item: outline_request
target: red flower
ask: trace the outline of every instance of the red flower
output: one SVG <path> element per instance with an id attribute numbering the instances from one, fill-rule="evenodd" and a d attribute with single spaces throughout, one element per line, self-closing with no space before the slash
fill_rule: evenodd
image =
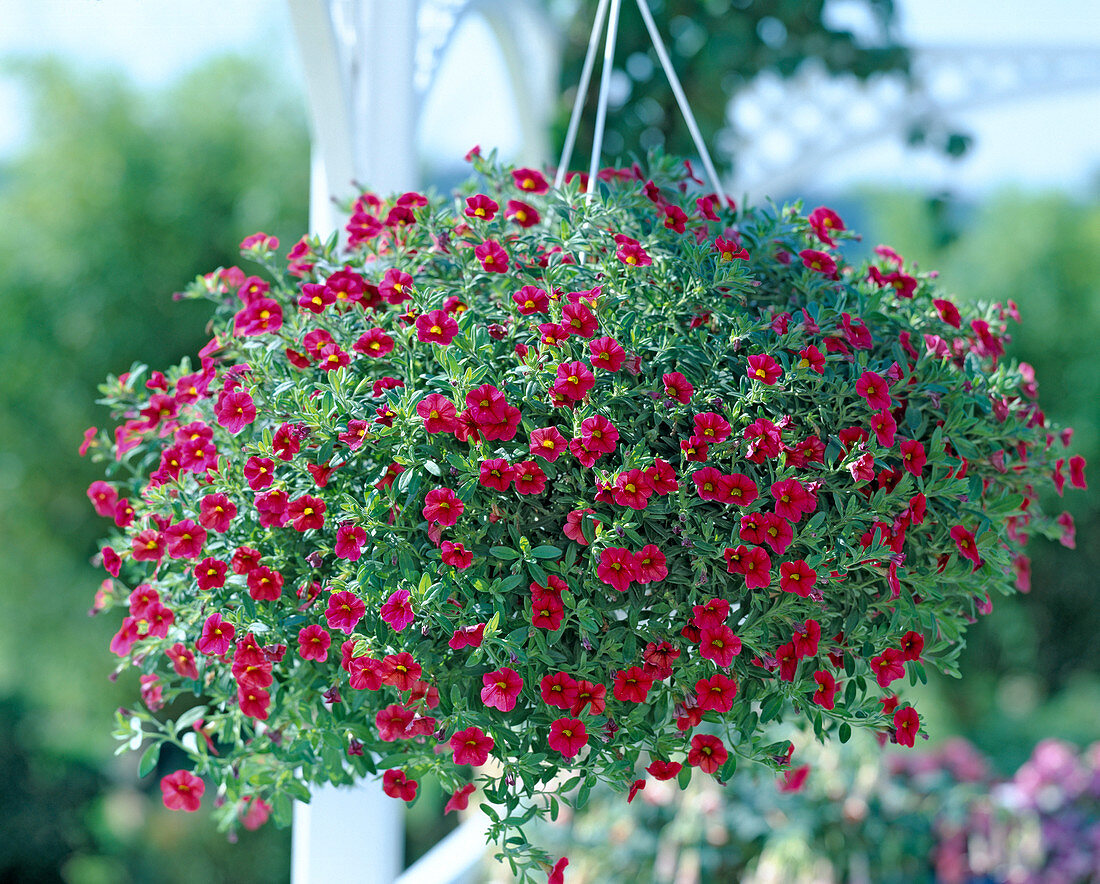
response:
<path id="1" fill-rule="evenodd" d="M 885 379 L 873 371 L 865 370 L 856 383 L 856 392 L 866 400 L 871 409 L 876 411 L 890 408 L 892 403 L 889 391 L 889 385 Z"/>
<path id="2" fill-rule="evenodd" d="M 219 533 L 227 531 L 237 514 L 237 507 L 224 494 L 214 493 L 203 497 L 200 503 L 199 523 L 205 528 Z"/>
<path id="3" fill-rule="evenodd" d="M 776 515 L 794 522 L 799 521 L 803 516 L 816 510 L 817 502 L 815 495 L 811 492 L 797 479 L 788 479 L 773 483 L 770 488 L 771 494 L 775 501 L 775 511 Z"/>
<path id="4" fill-rule="evenodd" d="M 741 246 L 738 238 L 728 238 L 719 236 L 715 238 L 714 247 L 718 253 L 721 261 L 725 262 L 737 259 L 744 260 L 749 260 L 749 254 L 747 250 Z"/>
<path id="5" fill-rule="evenodd" d="M 625 592 L 637 576 L 635 557 L 630 551 L 624 548 L 608 547 L 601 551 L 600 559 L 597 569 L 597 577 L 603 582 L 620 592 Z"/>
<path id="6" fill-rule="evenodd" d="M 808 598 L 816 583 L 817 575 L 816 571 L 810 568 L 804 560 L 800 559 L 794 561 L 780 563 L 780 587 L 783 591 L 793 593 L 803 598 Z"/>
<path id="7" fill-rule="evenodd" d="M 516 200 L 509 200 L 505 212 L 505 217 L 511 220 L 513 220 L 523 228 L 528 228 L 538 223 L 540 219 L 539 213 L 533 208 L 524 202 Z"/>
<path id="8" fill-rule="evenodd" d="M 666 398 L 678 401 L 684 404 L 688 403 L 694 391 L 693 386 L 679 371 L 662 375 L 663 392 Z"/>
<path id="9" fill-rule="evenodd" d="M 803 765 L 795 769 L 784 771 L 778 786 L 779 791 L 783 793 L 790 793 L 800 791 L 804 785 L 809 773 L 811 769 L 809 765 Z"/>
<path id="10" fill-rule="evenodd" d="M 446 527 L 455 525 L 464 508 L 464 503 L 448 488 L 438 488 L 430 491 L 426 494 L 422 515 L 430 524 L 436 524 Z"/>
<path id="11" fill-rule="evenodd" d="M 550 706 L 566 709 L 570 709 L 577 700 L 578 688 L 578 682 L 565 672 L 557 672 L 543 676 L 540 682 L 540 691 L 543 702 Z"/>
<path id="12" fill-rule="evenodd" d="M 549 184 L 544 176 L 537 170 L 526 167 L 512 170 L 515 186 L 521 190 L 535 194 L 546 193 L 549 189 Z"/>
<path id="13" fill-rule="evenodd" d="M 199 675 L 195 662 L 194 654 L 182 644 L 177 642 L 165 651 L 166 656 L 171 660 L 174 671 L 182 678 L 198 679 Z"/>
<path id="14" fill-rule="evenodd" d="M 754 547 L 746 551 L 742 556 L 740 565 L 742 573 L 745 577 L 746 585 L 748 589 L 758 588 L 762 589 L 771 586 L 771 559 L 765 550 L 761 547 Z"/>
<path id="15" fill-rule="evenodd" d="M 508 667 L 503 667 L 497 670 L 483 675 L 483 687 L 481 691 L 481 699 L 486 706 L 496 708 L 504 712 L 509 712 L 515 707 L 523 682 L 519 673 Z"/>
<path id="16" fill-rule="evenodd" d="M 974 535 L 961 525 L 951 527 L 950 536 L 955 542 L 960 555 L 973 563 L 973 570 L 977 570 L 982 561 L 978 551 Z"/>
<path id="17" fill-rule="evenodd" d="M 557 377 L 550 391 L 555 395 L 573 401 L 580 401 L 595 384 L 595 377 L 589 368 L 582 362 L 575 361 L 561 364 L 557 367 Z"/>
<path id="18" fill-rule="evenodd" d="M 655 779 L 663 781 L 671 780 L 677 776 L 682 768 L 682 763 L 666 761 L 658 758 L 654 758 L 646 769 Z"/>
<path id="19" fill-rule="evenodd" d="M 380 612 L 380 617 L 396 631 L 400 632 L 414 620 L 414 615 L 410 601 L 410 594 L 407 590 L 401 589 L 393 592 L 382 606 Z"/>
<path id="20" fill-rule="evenodd" d="M 262 458 L 255 456 L 250 456 L 246 462 L 243 471 L 246 480 L 250 488 L 255 491 L 262 490 L 270 486 L 273 480 L 274 460 L 267 458 Z"/>
<path id="21" fill-rule="evenodd" d="M 734 657 L 740 653 L 742 646 L 741 640 L 733 633 L 732 629 L 723 623 L 701 627 L 700 648 L 700 655 L 715 662 L 719 666 L 725 668 L 731 665 Z"/>
<path id="22" fill-rule="evenodd" d="M 821 633 L 820 625 L 816 620 L 808 619 L 799 627 L 795 627 L 792 639 L 792 644 L 799 659 L 816 656 L 818 650 Z"/>
<path id="23" fill-rule="evenodd" d="M 880 687 L 887 687 L 894 681 L 905 676 L 905 657 L 901 651 L 893 648 L 887 648 L 882 654 L 871 658 L 870 665 Z"/>
<path id="24" fill-rule="evenodd" d="M 378 358 L 386 355 L 394 349 L 395 341 L 379 327 L 373 327 L 362 334 L 352 346 L 353 351 L 360 353 L 372 358 Z"/>
<path id="25" fill-rule="evenodd" d="M 721 673 L 716 673 L 708 679 L 700 679 L 696 684 L 696 696 L 698 708 L 703 711 L 712 710 L 722 713 L 728 712 L 732 709 L 733 701 L 737 695 L 738 687 L 736 682 Z"/>
<path id="26" fill-rule="evenodd" d="M 466 765 L 479 766 L 486 763 L 489 754 L 495 747 L 494 740 L 476 726 L 472 726 L 455 733 L 450 739 L 454 763 L 458 765 Z"/>
<path id="27" fill-rule="evenodd" d="M 563 757 L 571 759 L 576 756 L 589 740 L 585 724 L 577 718 L 559 718 L 551 724 L 548 741 L 550 748 L 560 752 Z"/>
<path id="28" fill-rule="evenodd" d="M 213 558 L 207 557 L 197 564 L 194 569 L 194 574 L 200 591 L 206 591 L 224 586 L 228 567 L 225 562 Z"/>
<path id="29" fill-rule="evenodd" d="M 282 573 L 264 566 L 257 566 L 248 572 L 247 581 L 250 597 L 257 601 L 274 601 L 280 597 L 284 579 Z"/>
<path id="30" fill-rule="evenodd" d="M 815 703 L 828 710 L 833 710 L 835 703 L 835 698 L 838 688 L 835 678 L 832 674 L 824 670 L 819 670 L 814 673 L 813 679 L 819 685 L 812 698 Z"/>
<path id="31" fill-rule="evenodd" d="M 350 591 L 340 591 L 333 594 L 329 599 L 325 617 L 330 628 L 342 630 L 346 634 L 350 635 L 365 614 L 365 603 Z"/>
<path id="32" fill-rule="evenodd" d="M 95 481 L 89 487 L 87 493 L 98 515 L 105 517 L 111 517 L 115 515 L 118 499 L 117 491 L 105 481 Z"/>
<path id="33" fill-rule="evenodd" d="M 590 360 L 592 365 L 613 372 L 619 371 L 626 356 L 626 352 L 620 344 L 612 338 L 606 336 L 590 341 L 589 346 L 591 355 Z"/>
<path id="34" fill-rule="evenodd" d="M 831 237 L 832 231 L 842 231 L 846 229 L 844 223 L 834 211 L 824 206 L 819 206 L 812 211 L 807 219 L 818 239 L 832 248 L 836 245 Z"/>
<path id="35" fill-rule="evenodd" d="M 914 746 L 915 738 L 920 728 L 920 721 L 919 716 L 914 708 L 909 705 L 896 711 L 893 716 L 894 736 L 897 743 L 910 747 Z"/>
<path id="36" fill-rule="evenodd" d="M 477 194 L 466 199 L 466 206 L 464 214 L 468 217 L 481 219 L 487 221 L 492 220 L 499 209 L 499 204 L 484 194 Z"/>
<path id="37" fill-rule="evenodd" d="M 535 461 L 527 460 L 515 465 L 514 470 L 516 491 L 520 494 L 529 495 L 542 493 L 546 486 L 546 475 Z"/>
<path id="38" fill-rule="evenodd" d="M 192 520 L 186 519 L 166 528 L 163 535 L 169 556 L 173 558 L 193 559 L 199 557 L 207 537 L 207 531 Z"/>
<path id="39" fill-rule="evenodd" d="M 872 430 L 873 430 L 880 445 L 884 447 L 889 448 L 893 446 L 897 427 L 895 420 L 889 411 L 884 409 L 871 416 L 870 424 Z"/>
<path id="40" fill-rule="evenodd" d="M 185 770 L 179 770 L 162 778 L 160 783 L 164 806 L 171 810 L 183 810 L 189 812 L 193 812 L 199 809 L 205 788 L 205 784 L 200 778 Z"/>
<path id="41" fill-rule="evenodd" d="M 568 304 L 563 308 L 561 326 L 568 334 L 590 339 L 598 331 L 599 325 L 598 320 L 586 305 L 578 302 Z"/>
<path id="42" fill-rule="evenodd" d="M 512 298 L 520 313 L 524 315 L 529 315 L 537 313 L 545 313 L 549 307 L 549 297 L 543 289 L 530 285 L 526 285 L 513 294 Z"/>
<path id="43" fill-rule="evenodd" d="M 714 774 L 728 760 L 728 752 L 721 739 L 713 735 L 697 734 L 692 739 L 687 761 L 690 765 L 698 767 L 706 773 Z"/>
<path id="44" fill-rule="evenodd" d="M 413 277 L 407 273 L 395 268 L 388 269 L 378 287 L 380 296 L 388 303 L 395 305 L 401 304 L 412 297 L 410 290 L 414 283 Z"/>
<path id="45" fill-rule="evenodd" d="M 304 495 L 288 503 L 287 514 L 292 523 L 295 530 L 302 532 L 312 529 L 321 529 L 324 525 L 324 514 L 326 510 L 326 504 L 322 499 L 306 495 Z"/>
<path id="46" fill-rule="evenodd" d="M 782 369 L 778 362 L 770 356 L 765 354 L 748 356 L 748 362 L 749 368 L 747 374 L 751 379 L 758 380 L 767 385 L 774 385 L 782 374 Z"/>
<path id="47" fill-rule="evenodd" d="M 539 456 L 552 463 L 558 459 L 568 446 L 567 441 L 554 426 L 532 430 L 529 439 L 529 450 L 532 455 Z"/>
<path id="48" fill-rule="evenodd" d="M 234 322 L 233 334 L 239 336 L 252 336 L 276 332 L 282 327 L 283 321 L 282 309 L 278 302 L 271 299 L 260 297 L 247 304 L 244 308 L 235 315 Z"/>
<path id="49" fill-rule="evenodd" d="M 822 274 L 830 279 L 838 279 L 836 262 L 831 256 L 824 252 L 810 249 L 804 249 L 798 253 L 805 267 L 809 269 Z"/>
<path id="50" fill-rule="evenodd" d="M 443 310 L 434 310 L 416 317 L 416 324 L 418 339 L 422 342 L 430 342 L 448 345 L 458 333 L 459 329 L 457 322 Z"/>
<path id="51" fill-rule="evenodd" d="M 548 875 L 548 880 L 547 884 L 564 884 L 564 871 L 570 861 L 565 857 L 561 857 L 554 865 Z"/>
<path id="52" fill-rule="evenodd" d="M 585 449 L 598 457 L 603 454 L 613 453 L 619 439 L 619 433 L 616 427 L 603 415 L 595 415 L 581 422 L 581 440 Z"/>
<path id="53" fill-rule="evenodd" d="M 871 481 L 875 476 L 874 469 L 874 458 L 872 454 L 868 452 L 863 454 L 853 462 L 849 464 L 848 468 L 855 482 Z"/>
<path id="54" fill-rule="evenodd" d="M 483 635 L 486 623 L 479 623 L 474 626 L 462 627 L 455 630 L 451 638 L 448 642 L 448 646 L 456 651 L 468 647 L 476 648 L 481 646 L 483 639 Z"/>
<path id="55" fill-rule="evenodd" d="M 331 642 L 331 637 L 327 630 L 316 624 L 312 624 L 301 629 L 298 634 L 299 654 L 303 660 L 316 660 L 323 663 L 327 660 L 328 652 Z"/>
<path id="56" fill-rule="evenodd" d="M 359 560 L 362 555 L 362 548 L 366 541 L 366 533 L 363 528 L 346 521 L 338 527 L 334 551 L 334 555 L 339 558 L 354 562 Z"/>
<path id="57" fill-rule="evenodd" d="M 383 790 L 388 796 L 410 802 L 415 798 L 418 786 L 418 781 L 408 779 L 403 771 L 399 769 L 388 769 L 383 776 Z"/>
<path id="58" fill-rule="evenodd" d="M 475 247 L 475 256 L 481 263 L 484 270 L 488 272 L 499 273 L 507 272 L 509 265 L 509 259 L 507 254 L 496 240 L 488 240 Z"/>
<path id="59" fill-rule="evenodd" d="M 613 688 L 613 696 L 620 701 L 640 704 L 646 702 L 648 693 L 653 683 L 653 678 L 647 674 L 642 667 L 634 666 L 626 670 L 619 670 L 615 675 L 615 680 Z"/>
<path id="60" fill-rule="evenodd" d="M 470 795 L 475 791 L 475 784 L 469 783 L 456 790 L 446 804 L 444 810 L 445 815 L 453 811 L 467 810 Z"/>
<path id="61" fill-rule="evenodd" d="M 200 653 L 210 656 L 221 656 L 228 652 L 235 632 L 233 625 L 224 620 L 219 613 L 214 613 L 205 621 L 200 638 L 196 641 L 196 647 Z"/>
<path id="62" fill-rule="evenodd" d="M 728 422 L 719 415 L 713 412 L 704 412 L 694 416 L 694 436 L 707 444 L 717 444 L 723 442 L 729 437 L 731 428 Z"/>
<path id="63" fill-rule="evenodd" d="M 588 545 L 588 541 L 584 537 L 582 526 L 582 521 L 587 515 L 594 514 L 595 511 L 591 509 L 578 509 L 570 512 L 567 516 L 566 522 L 563 528 L 563 534 L 570 539 L 583 546 Z M 592 518 L 593 528 L 601 524 L 598 519 Z"/>
<path id="64" fill-rule="evenodd" d="M 921 634 L 911 630 L 906 632 L 902 638 L 900 645 L 903 654 L 906 660 L 912 661 L 919 660 L 923 651 L 925 640 Z"/>
<path id="65" fill-rule="evenodd" d="M 532 591 L 532 609 L 531 622 L 535 627 L 553 631 L 559 629 L 564 616 L 564 606 L 560 596 L 556 593 L 543 590 L 538 592 Z"/>
<path id="66" fill-rule="evenodd" d="M 799 360 L 797 364 L 798 368 L 808 369 L 819 374 L 823 374 L 825 365 L 825 357 L 816 346 L 811 345 L 798 352 Z"/>
<path id="67" fill-rule="evenodd" d="M 668 570 L 665 556 L 655 544 L 647 544 L 634 556 L 635 572 L 635 580 L 642 585 L 662 581 L 668 576 Z"/>
<path id="68" fill-rule="evenodd" d="M 921 442 L 914 440 L 904 440 L 899 444 L 904 468 L 915 476 L 920 476 L 927 461 L 925 450 Z"/>
<path id="69" fill-rule="evenodd" d="M 495 458 L 482 461 L 480 467 L 479 484 L 503 492 L 508 490 L 515 475 L 515 469 L 502 458 Z"/>
<path id="70" fill-rule="evenodd" d="M 241 388 L 230 392 L 223 391 L 216 400 L 215 413 L 218 423 L 232 435 L 238 434 L 256 418 L 256 409 L 252 397 Z"/>
<path id="71" fill-rule="evenodd" d="M 652 259 L 642 246 L 636 241 L 623 237 L 625 241 L 620 243 L 616 255 L 621 262 L 626 265 L 644 267 L 652 264 Z"/>
<path id="72" fill-rule="evenodd" d="M 724 496 L 722 492 L 722 479 L 725 478 L 719 470 L 713 467 L 705 467 L 694 472 L 691 477 L 696 486 L 698 496 L 703 500 L 719 500 Z"/>
<path id="73" fill-rule="evenodd" d="M 443 562 L 460 570 L 467 568 L 471 565 L 473 556 L 471 552 L 466 550 L 463 544 L 449 541 L 443 541 L 440 548 Z"/>

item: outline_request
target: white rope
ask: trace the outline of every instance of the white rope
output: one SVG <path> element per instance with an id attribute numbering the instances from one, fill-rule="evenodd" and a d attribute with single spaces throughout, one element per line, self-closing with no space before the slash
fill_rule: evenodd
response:
<path id="1" fill-rule="evenodd" d="M 636 0 L 652 42 L 689 130 L 711 185 L 720 203 L 724 200 L 724 194 L 718 176 L 680 83 L 651 14 L 646 0 Z"/>
<path id="2" fill-rule="evenodd" d="M 614 53 L 621 0 L 612 0 L 606 40 L 598 101 L 588 185 L 586 192 L 586 201 L 590 202 L 595 191 L 602 148 Z"/>
<path id="3" fill-rule="evenodd" d="M 602 31 L 610 0 L 600 0 L 591 32 L 566 136 L 563 150 L 554 181 L 554 188 L 559 190 L 562 185 L 570 163 L 582 112 L 590 82 L 600 36 Z"/>

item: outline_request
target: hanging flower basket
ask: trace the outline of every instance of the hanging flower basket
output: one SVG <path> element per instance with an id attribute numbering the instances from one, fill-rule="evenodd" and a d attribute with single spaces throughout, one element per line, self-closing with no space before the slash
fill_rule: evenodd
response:
<path id="1" fill-rule="evenodd" d="M 911 747 L 921 730 L 920 714 L 896 692 L 931 667 L 954 674 L 967 623 L 990 608 L 991 597 L 1027 587 L 1026 536 L 1037 533 L 1072 544 L 1072 521 L 1041 512 L 1034 489 L 1052 478 L 1084 487 L 1083 459 L 1061 453 L 1070 436 L 1045 421 L 1029 369 L 1003 358 L 1013 306 L 959 307 L 887 247 L 859 267 L 843 258 L 844 223 L 829 209 L 739 209 L 698 192 L 687 164 L 655 159 L 650 169 L 605 170 L 597 198 L 586 204 L 576 179 L 555 191 L 535 169 L 504 170 L 474 154 L 480 183 L 457 199 L 359 197 L 342 247 L 307 237 L 279 261 L 276 242 L 260 233 L 241 244 L 264 275 L 223 268 L 198 280 L 186 294 L 215 302 L 214 336 L 198 359 L 161 373 L 137 366 L 101 389 L 120 426 L 85 441 L 107 464 L 108 480 L 89 489 L 95 508 L 119 527 L 101 557 L 109 574 L 95 607 L 124 613 L 110 649 L 140 674 L 142 705 L 119 716 L 119 740 L 142 750 L 141 773 L 152 771 L 164 743 L 182 746 L 194 763 L 161 782 L 168 807 L 197 810 L 209 784 L 226 825 L 290 821 L 292 799 L 308 800 L 311 785 L 379 775 L 388 794 L 412 802 L 423 777 L 436 777 L 464 809 L 475 790 L 505 856 L 521 867 L 551 864 L 523 838 L 524 822 L 583 802 L 599 780 L 634 793 L 651 779 L 732 778 L 740 761 L 790 770 L 794 746 L 768 738 L 772 722 L 801 718 L 822 738 L 846 739 L 858 727 Z"/>

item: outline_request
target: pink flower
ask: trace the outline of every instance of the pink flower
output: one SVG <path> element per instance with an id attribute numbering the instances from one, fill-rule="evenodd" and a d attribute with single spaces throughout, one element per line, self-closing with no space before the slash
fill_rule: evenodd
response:
<path id="1" fill-rule="evenodd" d="M 179 770 L 162 778 L 160 784 L 163 802 L 166 807 L 171 810 L 183 810 L 189 812 L 193 812 L 199 809 L 205 789 L 205 784 L 200 778 L 185 770 Z"/>
<path id="2" fill-rule="evenodd" d="M 207 531 L 192 520 L 186 519 L 166 528 L 163 535 L 167 548 L 168 555 L 172 558 L 197 559 L 201 555 L 202 549 L 207 537 Z"/>
<path id="3" fill-rule="evenodd" d="M 215 413 L 218 423 L 232 435 L 240 433 L 246 426 L 254 421 L 256 416 L 256 409 L 252 398 L 244 389 L 237 389 L 230 392 L 222 392 L 216 400 Z"/>
<path id="4" fill-rule="evenodd" d="M 513 294 L 512 298 L 521 314 L 528 315 L 547 312 L 549 305 L 549 297 L 545 291 L 535 286 L 526 285 Z"/>
<path id="5" fill-rule="evenodd" d="M 395 631 L 400 632 L 415 619 L 410 600 L 410 593 L 403 589 L 394 591 L 383 605 L 380 612 L 381 618 L 391 626 Z"/>
<path id="6" fill-rule="evenodd" d="M 774 385 L 782 374 L 782 368 L 776 360 L 767 354 L 748 356 L 748 375 L 751 379 L 758 380 L 766 385 Z"/>
<path id="7" fill-rule="evenodd" d="M 730 711 L 738 691 L 737 683 L 722 673 L 716 673 L 708 679 L 699 679 L 696 684 L 696 698 L 699 709 L 703 711 L 713 710 L 723 714 Z"/>
<path id="8" fill-rule="evenodd" d="M 523 167 L 512 171 L 515 186 L 521 190 L 534 194 L 546 193 L 549 189 L 549 184 L 544 176 L 537 170 L 531 168 Z"/>
<path id="9" fill-rule="evenodd" d="M 825 670 L 817 670 L 812 677 L 818 686 L 812 698 L 813 702 L 828 710 L 833 710 L 835 703 L 835 698 L 838 688 L 834 675 Z"/>
<path id="10" fill-rule="evenodd" d="M 576 361 L 560 364 L 557 369 L 557 377 L 551 389 L 551 393 L 569 400 L 578 401 L 583 398 L 595 384 L 595 377 L 589 368 L 582 362 Z"/>
<path id="11" fill-rule="evenodd" d="M 479 485 L 503 492 L 507 492 L 515 475 L 515 468 L 502 458 L 494 458 L 483 461 L 480 465 Z"/>
<path id="12" fill-rule="evenodd" d="M 467 810 L 470 796 L 474 791 L 476 786 L 472 783 L 468 783 L 455 791 L 447 802 L 444 809 L 445 815 L 453 811 Z"/>
<path id="13" fill-rule="evenodd" d="M 509 712 L 515 707 L 523 682 L 519 673 L 508 667 L 503 667 L 497 670 L 483 675 L 483 687 L 481 691 L 481 699 L 486 706 L 492 707 L 504 712 Z"/>
<path id="14" fill-rule="evenodd" d="M 662 375 L 663 392 L 666 398 L 678 401 L 684 404 L 688 403 L 694 391 L 693 386 L 679 371 Z"/>
<path id="15" fill-rule="evenodd" d="M 360 353 L 372 358 L 378 358 L 386 355 L 392 351 L 395 345 L 394 340 L 380 328 L 373 327 L 362 334 L 352 346 L 353 351 Z"/>
<path id="16" fill-rule="evenodd" d="M 873 371 L 865 370 L 856 383 L 856 392 L 867 401 L 868 405 L 874 410 L 890 409 L 892 403 L 889 391 L 889 385 L 885 379 Z"/>
<path id="17" fill-rule="evenodd" d="M 539 456 L 550 462 L 555 462 L 568 447 L 567 441 L 554 426 L 532 430 L 529 439 L 529 450 L 532 455 Z"/>
<path id="18" fill-rule="evenodd" d="M 642 267 L 652 265 L 652 259 L 646 251 L 638 242 L 623 236 L 624 241 L 620 243 L 616 256 L 624 265 Z"/>
<path id="19" fill-rule="evenodd" d="M 417 317 L 416 324 L 418 339 L 422 342 L 430 342 L 448 345 L 458 333 L 459 329 L 457 322 L 443 310 L 434 310 Z"/>
<path id="20" fill-rule="evenodd" d="M 331 637 L 327 630 L 316 624 L 312 624 L 301 629 L 298 634 L 299 654 L 303 660 L 315 660 L 322 663 L 327 660 L 328 652 L 331 642 Z"/>
<path id="21" fill-rule="evenodd" d="M 499 204 L 484 194 L 477 194 L 466 199 L 466 206 L 464 214 L 468 217 L 488 221 L 493 219 L 499 209 Z"/>
<path id="22" fill-rule="evenodd" d="M 590 360 L 592 365 L 613 372 L 619 371 L 626 357 L 626 353 L 622 346 L 612 338 L 606 336 L 591 341 L 589 345 L 590 353 Z"/>
<path id="23" fill-rule="evenodd" d="M 460 570 L 469 567 L 472 562 L 472 553 L 466 550 L 463 544 L 449 541 L 443 541 L 440 548 L 443 562 Z"/>
<path id="24" fill-rule="evenodd" d="M 260 297 L 250 302 L 240 311 L 235 315 L 233 333 L 238 336 L 253 336 L 276 332 L 282 327 L 283 321 L 282 309 L 278 302 L 268 298 Z"/>
<path id="25" fill-rule="evenodd" d="M 209 616 L 204 624 L 201 635 L 196 643 L 196 647 L 200 653 L 209 656 L 221 656 L 228 652 L 235 632 L 233 625 L 224 620 L 218 612 Z"/>
<path id="26" fill-rule="evenodd" d="M 780 587 L 782 591 L 789 592 L 804 598 L 808 598 L 816 583 L 817 575 L 816 571 L 810 568 L 804 560 L 800 559 L 794 561 L 780 563 Z"/>
<path id="27" fill-rule="evenodd" d="M 362 555 L 362 548 L 366 540 L 366 533 L 363 528 L 346 521 L 338 527 L 334 553 L 337 557 L 351 561 L 358 561 Z"/>
<path id="28" fill-rule="evenodd" d="M 407 273 L 395 268 L 387 270 L 378 286 L 381 297 L 388 303 L 397 305 L 411 298 L 411 289 L 414 283 L 413 277 Z"/>
<path id="29" fill-rule="evenodd" d="M 350 591 L 340 591 L 332 594 L 329 599 L 328 606 L 325 614 L 326 620 L 330 628 L 342 630 L 346 634 L 350 635 L 358 623 L 365 615 L 365 603 Z"/>
<path id="30" fill-rule="evenodd" d="M 842 231 L 846 229 L 844 223 L 834 211 L 824 206 L 819 206 L 812 211 L 807 219 L 816 236 L 825 244 L 831 247 L 836 246 L 832 236 L 832 231 Z"/>
<path id="31" fill-rule="evenodd" d="M 668 576 L 668 570 L 664 553 L 655 544 L 647 544 L 634 556 L 635 572 L 635 580 L 642 585 L 662 581 Z"/>
<path id="32" fill-rule="evenodd" d="M 456 407 L 448 398 L 440 394 L 432 393 L 419 402 L 416 409 L 419 416 L 423 419 L 426 432 L 430 434 L 445 432 L 454 432 L 458 425 Z"/>
<path id="33" fill-rule="evenodd" d="M 550 748 L 556 750 L 565 758 L 571 759 L 576 756 L 589 740 L 585 724 L 577 718 L 558 718 L 551 725 L 548 741 Z"/>
<path id="34" fill-rule="evenodd" d="M 981 558 L 978 552 L 974 534 L 961 525 L 951 527 L 950 536 L 955 542 L 960 555 L 973 563 L 973 569 L 976 570 L 981 564 Z"/>
<path id="35" fill-rule="evenodd" d="M 488 240 L 475 247 L 475 256 L 481 263 L 484 270 L 488 272 L 499 273 L 507 272 L 509 265 L 509 259 L 507 254 L 496 240 Z"/>
<path id="36" fill-rule="evenodd" d="M 517 493 L 527 495 L 540 494 L 546 487 L 547 478 L 545 474 L 535 461 L 527 460 L 515 465 L 515 485 Z"/>
<path id="37" fill-rule="evenodd" d="M 709 445 L 723 442 L 729 437 L 731 428 L 728 422 L 719 415 L 713 412 L 704 412 L 694 416 L 694 435 Z"/>
<path id="38" fill-rule="evenodd" d="M 830 279 L 838 279 L 836 261 L 825 252 L 809 249 L 804 249 L 798 253 L 805 267 L 823 275 Z"/>
<path id="39" fill-rule="evenodd" d="M 418 781 L 408 779 L 404 771 L 397 769 L 388 769 L 383 775 L 383 790 L 386 795 L 395 798 L 399 798 L 406 802 L 410 802 L 415 798 L 418 786 Z"/>
<path id="40" fill-rule="evenodd" d="M 438 488 L 430 491 L 426 494 L 422 515 L 431 524 L 437 524 L 446 527 L 455 525 L 464 508 L 464 503 L 448 488 Z"/>
<path id="41" fill-rule="evenodd" d="M 456 765 L 466 765 L 479 766 L 485 764 L 489 754 L 495 747 L 495 741 L 474 725 L 454 734 L 449 741 L 453 754 L 453 760 Z"/>
<path id="42" fill-rule="evenodd" d="M 505 217 L 515 222 L 524 228 L 528 228 L 538 223 L 540 219 L 539 213 L 532 207 L 526 203 L 516 200 L 509 200 L 506 207 L 505 213 Z"/>
<path id="43" fill-rule="evenodd" d="M 603 582 L 620 592 L 625 592 L 637 577 L 635 558 L 631 552 L 624 548 L 608 547 L 601 551 L 600 561 L 597 568 L 597 577 Z"/>
<path id="44" fill-rule="evenodd" d="M 855 482 L 871 481 L 874 477 L 874 456 L 868 452 L 862 455 L 855 461 L 850 464 L 848 468 Z"/>

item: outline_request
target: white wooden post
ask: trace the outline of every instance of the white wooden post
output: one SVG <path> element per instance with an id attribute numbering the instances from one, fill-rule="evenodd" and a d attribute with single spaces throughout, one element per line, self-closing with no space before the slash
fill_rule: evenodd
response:
<path id="1" fill-rule="evenodd" d="M 382 195 L 414 189 L 420 184 L 420 153 L 415 142 L 423 95 L 417 91 L 417 19 L 422 0 L 288 0 L 306 83 L 312 130 L 310 229 L 323 237 L 343 228 L 345 221 L 331 198 L 353 196 L 355 184 L 365 185 Z M 404 805 L 384 794 L 378 781 L 347 787 L 316 787 L 310 804 L 295 803 L 292 845 L 292 884 L 351 882 L 362 884 L 455 884 L 471 880 L 471 871 L 485 852 L 485 821 L 479 818 L 467 821 L 403 874 Z M 444 50 L 463 11 L 483 14 L 502 49 L 516 96 L 522 139 L 521 160 L 535 165 L 548 159 L 548 125 L 557 83 L 560 44 L 544 12 L 526 0 L 435 0 L 435 4 L 459 9 L 437 50 Z"/>

